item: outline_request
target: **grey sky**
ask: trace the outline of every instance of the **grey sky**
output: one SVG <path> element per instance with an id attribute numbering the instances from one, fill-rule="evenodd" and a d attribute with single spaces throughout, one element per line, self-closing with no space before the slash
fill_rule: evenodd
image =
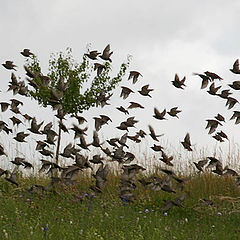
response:
<path id="1" fill-rule="evenodd" d="M 233 63 L 239 56 L 239 45 L 240 41 L 239 22 L 240 2 L 236 0 L 226 1 L 221 0 L 205 1 L 140 1 L 132 0 L 112 1 L 108 0 L 94 1 L 73 0 L 69 1 L 35 1 L 31 0 L 25 1 L 1 1 L 0 16 L 1 44 L 0 49 L 1 54 L 0 61 L 13 60 L 20 69 L 24 62 L 22 56 L 18 53 L 24 48 L 29 48 L 37 55 L 46 70 L 49 55 L 54 52 L 63 51 L 68 47 L 72 47 L 74 57 L 80 60 L 82 55 L 86 50 L 87 44 L 91 43 L 91 49 L 97 49 L 101 52 L 109 42 L 114 53 L 112 57 L 114 70 L 130 53 L 133 57 L 129 70 L 140 70 L 144 77 L 133 87 L 126 79 L 121 85 L 128 86 L 135 91 L 140 90 L 141 86 L 148 84 L 156 90 L 151 94 L 153 98 L 149 99 L 136 93 L 124 101 L 119 98 L 120 88 L 116 90 L 115 97 L 111 99 L 112 106 L 107 108 L 90 110 L 86 115 L 89 119 L 102 113 L 111 113 L 114 123 L 108 128 L 104 127 L 102 132 L 109 136 L 123 135 L 123 132 L 117 130 L 113 132 L 114 127 L 119 126 L 120 120 L 125 120 L 124 116 L 114 108 L 121 105 L 127 107 L 130 100 L 138 101 L 145 106 L 145 110 L 134 110 L 130 112 L 141 122 L 136 126 L 148 131 L 147 125 L 151 123 L 157 132 L 165 134 L 164 138 L 177 146 L 188 131 L 191 136 L 192 143 L 200 147 L 209 144 L 215 147 L 216 141 L 205 131 L 206 119 L 212 118 L 219 112 L 228 119 L 231 117 L 233 110 L 239 110 L 239 106 L 235 106 L 234 109 L 228 110 L 224 106 L 226 101 L 210 95 L 204 90 L 200 90 L 201 81 L 198 77 L 192 76 L 192 72 L 199 72 L 210 71 L 215 72 L 224 78 L 224 85 L 240 78 L 229 71 Z M 168 121 L 162 122 L 152 118 L 154 106 L 161 110 L 177 106 L 183 111 L 179 116 L 179 120 L 168 117 Z M 239 141 L 239 126 L 230 121 L 225 124 L 221 129 L 237 142 Z M 181 77 L 186 76 L 186 89 L 182 91 L 173 87 L 171 83 L 176 72 Z M 1 67 L 0 72 L 3 91 L 5 91 L 10 77 L 10 72 Z M 30 114 L 36 114 L 36 105 L 28 100 L 26 108 Z M 11 93 L 1 93 L 0 100 L 2 101 L 13 97 Z M 44 119 L 46 115 L 37 113 L 40 119 Z M 238 93 L 234 92 L 234 97 L 239 97 Z M 90 128 L 94 123 L 89 121 Z M 229 143 L 222 143 L 223 147 Z M 136 131 L 131 131 L 132 136 Z"/>

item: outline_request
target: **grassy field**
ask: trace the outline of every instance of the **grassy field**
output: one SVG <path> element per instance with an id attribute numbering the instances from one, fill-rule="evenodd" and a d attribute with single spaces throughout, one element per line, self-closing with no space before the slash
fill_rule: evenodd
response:
<path id="1" fill-rule="evenodd" d="M 240 191 L 236 186 L 234 177 L 222 177 L 209 173 L 192 175 L 192 179 L 186 183 L 185 190 L 186 198 L 181 207 L 174 206 L 167 211 L 163 211 L 164 200 L 174 199 L 182 193 L 178 192 L 174 194 L 161 191 L 154 191 L 144 187 L 136 181 L 135 200 L 129 204 L 123 203 L 119 197 L 119 178 L 110 174 L 108 178 L 108 184 L 103 193 L 95 195 L 88 187 L 94 184 L 94 180 L 88 177 L 79 177 L 79 184 L 71 186 L 58 185 L 49 191 L 27 191 L 34 184 L 49 185 L 50 179 L 37 178 L 17 179 L 21 186 L 15 187 L 1 177 L 0 182 L 0 239 L 115 239 L 181 239 L 186 240 L 209 239 L 235 239 L 240 240 Z"/>

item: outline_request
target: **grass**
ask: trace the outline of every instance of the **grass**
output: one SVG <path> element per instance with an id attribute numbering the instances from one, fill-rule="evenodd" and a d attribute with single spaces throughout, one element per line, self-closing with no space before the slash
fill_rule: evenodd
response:
<path id="1" fill-rule="evenodd" d="M 235 184 L 235 179 L 231 177 L 219 177 L 213 174 L 206 173 L 201 175 L 196 175 L 187 183 L 185 190 L 188 194 L 186 199 L 183 203 L 183 207 L 173 207 L 167 213 L 161 210 L 164 204 L 164 199 L 173 199 L 181 193 L 172 194 L 161 191 L 156 192 L 145 188 L 137 183 L 138 187 L 135 191 L 136 199 L 128 205 L 123 205 L 119 196 L 119 178 L 113 175 L 109 176 L 107 186 L 103 194 L 95 195 L 89 191 L 89 186 L 93 183 L 90 178 L 80 177 L 77 185 L 70 187 L 60 185 L 55 188 L 56 192 L 31 193 L 26 190 L 33 184 L 49 185 L 49 179 L 31 177 L 18 179 L 21 187 L 16 188 L 3 179 L 0 179 L 0 227 L 1 239 L 96 239 L 169 239 L 195 240 L 200 239 L 240 239 L 240 205 L 239 190 Z M 203 199 L 213 200 L 213 205 L 208 205 Z"/>

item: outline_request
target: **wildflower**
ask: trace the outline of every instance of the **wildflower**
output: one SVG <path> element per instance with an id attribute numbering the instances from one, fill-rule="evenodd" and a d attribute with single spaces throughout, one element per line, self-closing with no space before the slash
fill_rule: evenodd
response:
<path id="1" fill-rule="evenodd" d="M 5 238 L 8 238 L 8 234 L 6 230 L 4 229 L 3 228 L 3 232 L 5 236 Z"/>
<path id="2" fill-rule="evenodd" d="M 70 225 L 72 225 L 72 223 L 74 222 L 70 221 Z"/>
<path id="3" fill-rule="evenodd" d="M 188 218 L 185 218 L 185 222 L 188 223 Z"/>
<path id="4" fill-rule="evenodd" d="M 164 212 L 164 216 L 167 216 L 169 214 L 166 212 Z"/>
<path id="5" fill-rule="evenodd" d="M 145 214 L 143 217 L 144 218 L 146 218 Z"/>
<path id="6" fill-rule="evenodd" d="M 149 209 L 145 209 L 145 213 L 149 213 Z"/>
<path id="7" fill-rule="evenodd" d="M 217 215 L 222 216 L 222 213 L 220 212 L 218 212 Z"/>
<path id="8" fill-rule="evenodd" d="M 141 214 L 143 212 L 141 211 L 137 212 Z"/>
<path id="9" fill-rule="evenodd" d="M 59 206 L 58 209 L 61 209 L 63 207 Z"/>

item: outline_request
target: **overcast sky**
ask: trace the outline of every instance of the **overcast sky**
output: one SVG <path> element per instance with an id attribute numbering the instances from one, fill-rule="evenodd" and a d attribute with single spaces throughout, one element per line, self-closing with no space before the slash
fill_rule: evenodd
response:
<path id="1" fill-rule="evenodd" d="M 119 136 L 125 133 L 114 128 L 127 118 L 114 108 L 121 105 L 127 107 L 130 101 L 139 101 L 146 109 L 132 110 L 129 116 L 136 115 L 136 119 L 140 121 L 137 125 L 137 129 L 131 131 L 131 135 L 141 128 L 148 132 L 148 124 L 152 125 L 158 133 L 164 133 L 164 139 L 175 146 L 179 146 L 186 133 L 190 133 L 192 143 L 198 148 L 208 145 L 214 149 L 217 146 L 228 146 L 228 142 L 218 144 L 205 129 L 206 125 L 206 119 L 214 118 L 219 112 L 228 120 L 232 115 L 234 110 L 240 110 L 239 105 L 228 111 L 225 105 L 225 100 L 210 95 L 204 90 L 200 90 L 201 82 L 197 76 L 192 76 L 193 72 L 201 73 L 208 71 L 215 72 L 225 80 L 216 85 L 224 85 L 221 90 L 234 80 L 240 80 L 238 76 L 228 71 L 239 56 L 240 37 L 239 24 L 240 1 L 236 0 L 226 1 L 220 0 L 204 1 L 164 1 L 160 0 L 142 1 L 130 0 L 112 1 L 108 0 L 96 1 L 70 0 L 35 1 L 31 0 L 21 1 L 14 0 L 10 1 L 2 1 L 0 9 L 0 27 L 1 31 L 0 62 L 12 60 L 21 70 L 25 59 L 18 53 L 27 47 L 38 56 L 43 67 L 47 71 L 48 58 L 51 53 L 63 51 L 68 47 L 72 47 L 74 57 L 80 61 L 82 56 L 86 51 L 87 45 L 91 44 L 90 49 L 102 51 L 106 45 L 110 44 L 113 51 L 112 60 L 113 60 L 112 69 L 117 70 L 121 62 L 125 61 L 129 54 L 133 56 L 129 70 L 138 70 L 143 76 L 135 86 L 126 78 L 120 85 L 129 87 L 136 92 L 125 100 L 119 98 L 121 90 L 117 89 L 111 101 L 111 106 L 101 109 L 95 108 L 84 114 L 88 120 L 90 130 L 94 124 L 91 118 L 102 114 L 110 114 L 114 121 L 108 127 L 104 126 L 100 133 L 106 136 Z M 164 108 L 168 110 L 176 105 L 182 110 L 178 119 L 167 116 L 167 121 L 160 121 L 153 118 L 153 108 L 157 107 L 161 112 Z M 10 77 L 10 72 L 2 67 L 0 71 L 2 92 L 0 96 L 0 101 L 6 101 L 12 97 L 12 93 L 5 93 Z M 239 125 L 234 125 L 234 121 L 227 121 L 222 128 L 236 144 L 240 139 Z M 39 120 L 44 120 L 50 111 L 46 110 L 37 111 L 37 105 L 32 101 L 26 101 L 26 107 L 22 109 L 32 115 L 36 115 Z M 186 76 L 186 87 L 183 91 L 175 88 L 171 83 L 176 73 L 181 77 Z M 156 91 L 151 93 L 152 99 L 140 95 L 136 90 L 147 84 Z M 239 98 L 239 94 L 235 91 L 233 96 Z M 149 138 L 150 146 L 154 142 Z M 5 115 L 1 114 L 3 121 Z"/>

